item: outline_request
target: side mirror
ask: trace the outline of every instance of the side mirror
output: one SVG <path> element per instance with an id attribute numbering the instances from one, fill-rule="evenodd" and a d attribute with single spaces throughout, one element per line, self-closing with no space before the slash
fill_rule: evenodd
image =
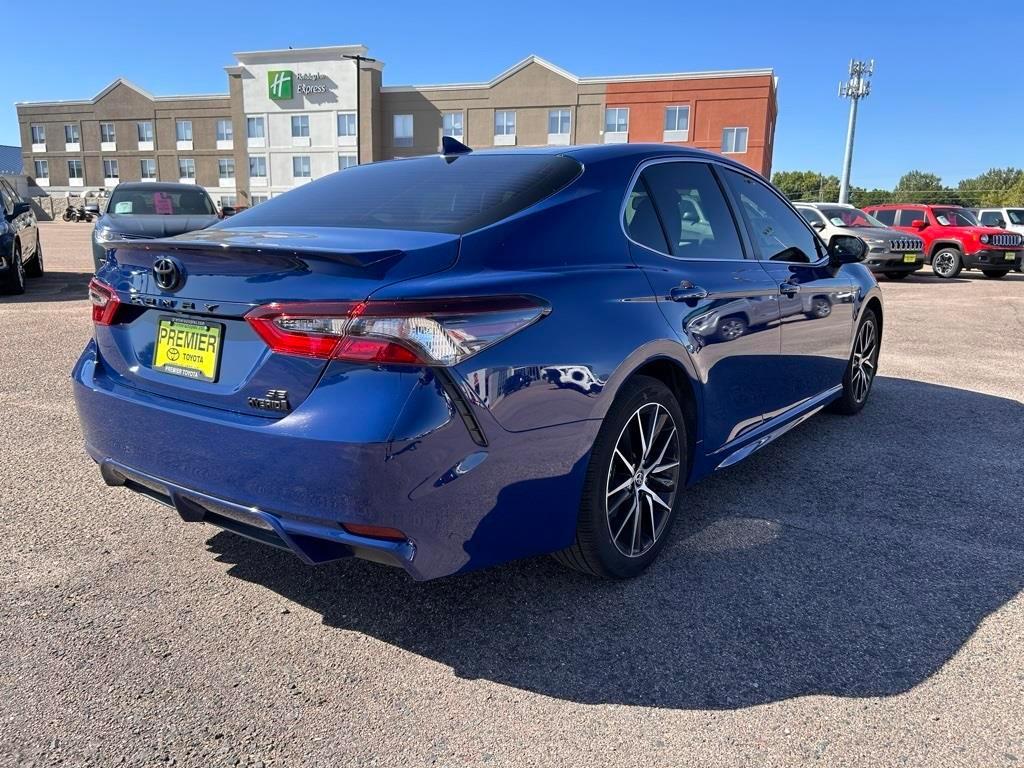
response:
<path id="1" fill-rule="evenodd" d="M 996 223 L 996 228 L 1006 229 L 1007 225 L 1005 220 L 1001 219 L 999 219 Z"/>
<path id="2" fill-rule="evenodd" d="M 84 206 L 84 210 L 85 212 L 95 216 L 99 216 L 100 214 L 99 205 L 95 203 L 91 203 Z"/>
<path id="3" fill-rule="evenodd" d="M 834 263 L 843 264 L 855 263 L 863 261 L 867 254 L 867 246 L 859 237 L 848 235 L 835 235 L 829 245 L 829 252 L 830 258 Z"/>
<path id="4" fill-rule="evenodd" d="M 811 227 L 819 232 L 825 229 L 825 223 L 820 221 L 814 221 L 810 223 Z"/>
<path id="5" fill-rule="evenodd" d="M 927 225 L 927 221 L 920 219 L 916 219 L 911 222 L 911 227 L 917 229 L 924 229 Z"/>

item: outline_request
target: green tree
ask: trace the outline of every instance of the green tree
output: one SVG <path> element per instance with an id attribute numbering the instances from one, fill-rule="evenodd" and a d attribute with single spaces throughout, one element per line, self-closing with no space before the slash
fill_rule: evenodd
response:
<path id="1" fill-rule="evenodd" d="M 833 202 L 838 199 L 839 187 L 839 177 L 809 171 L 779 171 L 772 175 L 772 182 L 790 199 L 796 201 L 810 201 Z"/>
<path id="2" fill-rule="evenodd" d="M 1024 181 L 1024 170 L 1010 167 L 1003 169 L 995 167 L 976 177 L 962 180 L 959 184 L 957 190 L 959 195 L 965 204 L 977 207 L 1015 205 L 1021 201 L 1019 193 L 1012 191 Z"/>
<path id="3" fill-rule="evenodd" d="M 869 190 L 858 187 L 851 187 L 850 194 L 850 203 L 857 207 L 861 208 L 870 205 L 878 205 L 893 202 L 894 198 L 893 192 L 886 190 L 877 188 Z"/>

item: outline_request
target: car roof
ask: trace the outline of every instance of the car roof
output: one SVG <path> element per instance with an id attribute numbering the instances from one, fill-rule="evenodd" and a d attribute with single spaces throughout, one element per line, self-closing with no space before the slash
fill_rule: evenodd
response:
<path id="1" fill-rule="evenodd" d="M 202 185 L 194 184 L 186 184 L 171 182 L 143 182 L 124 182 L 117 185 L 116 189 L 131 191 L 144 190 L 157 190 L 174 191 L 197 190 L 206 191 Z"/>
<path id="2" fill-rule="evenodd" d="M 933 208 L 937 207 L 942 208 L 966 208 L 957 204 L 949 204 L 904 202 L 906 203 L 894 203 L 876 204 L 864 207 L 874 209 L 909 208 Z"/>
<path id="3" fill-rule="evenodd" d="M 803 206 L 817 209 L 823 207 L 834 207 L 845 208 L 853 210 L 858 210 L 854 205 L 846 203 L 818 202 L 798 201 L 792 201 L 793 205 L 797 207 Z"/>

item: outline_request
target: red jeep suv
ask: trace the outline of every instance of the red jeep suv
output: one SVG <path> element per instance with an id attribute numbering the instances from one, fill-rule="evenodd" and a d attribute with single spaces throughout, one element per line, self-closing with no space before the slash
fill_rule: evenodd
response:
<path id="1" fill-rule="evenodd" d="M 926 259 L 930 261 L 935 274 L 942 278 L 954 278 L 964 269 L 978 268 L 987 278 L 1002 278 L 1011 270 L 1020 267 L 1024 239 L 1021 235 L 997 228 L 981 226 L 973 214 L 965 208 L 947 205 L 888 204 L 864 207 L 865 211 L 887 225 L 922 238 L 924 242 Z"/>

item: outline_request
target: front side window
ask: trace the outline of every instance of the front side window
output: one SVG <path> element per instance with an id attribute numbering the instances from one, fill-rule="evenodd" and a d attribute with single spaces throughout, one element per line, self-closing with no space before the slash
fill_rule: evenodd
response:
<path id="1" fill-rule="evenodd" d="M 516 133 L 516 111 L 495 111 L 495 121 L 494 136 L 514 136 Z"/>
<path id="2" fill-rule="evenodd" d="M 293 115 L 291 118 L 291 134 L 293 138 L 309 137 L 309 115 Z"/>
<path id="3" fill-rule="evenodd" d="M 266 157 L 263 156 L 249 157 L 249 173 L 250 177 L 259 178 L 266 178 L 267 174 L 267 170 Z"/>
<path id="4" fill-rule="evenodd" d="M 101 142 L 108 143 L 112 143 L 116 142 L 116 133 L 114 123 L 100 123 L 100 130 Z"/>
<path id="5" fill-rule="evenodd" d="M 905 227 L 912 227 L 914 221 L 918 220 L 928 222 L 928 216 L 923 208 L 904 208 L 899 210 L 898 217 L 898 226 Z"/>
<path id="6" fill-rule="evenodd" d="M 624 133 L 628 132 L 629 124 L 629 108 L 618 107 L 606 109 L 605 120 L 605 131 L 609 133 Z"/>
<path id="7" fill-rule="evenodd" d="M 154 132 L 153 123 L 147 120 L 137 123 L 138 142 L 153 142 L 154 138 Z"/>
<path id="8" fill-rule="evenodd" d="M 395 115 L 393 119 L 393 140 L 394 146 L 412 146 L 414 133 L 413 116 L 409 114 L 403 115 Z"/>
<path id="9" fill-rule="evenodd" d="M 68 175 L 70 179 L 79 179 L 83 178 L 83 174 L 82 161 L 77 159 L 67 160 L 68 170 Z"/>
<path id="10" fill-rule="evenodd" d="M 176 120 L 176 135 L 177 141 L 193 141 L 192 126 L 192 122 L 189 120 Z"/>
<path id="11" fill-rule="evenodd" d="M 689 126 L 689 106 L 668 106 L 665 111 L 665 119 L 664 130 L 667 132 L 688 132 Z"/>
<path id="12" fill-rule="evenodd" d="M 306 178 L 311 177 L 311 164 L 309 156 L 295 156 L 292 158 L 293 170 L 293 177 L 298 178 Z"/>
<path id="13" fill-rule="evenodd" d="M 338 167 L 340 171 L 357 165 L 357 159 L 355 154 L 338 154 Z"/>
<path id="14" fill-rule="evenodd" d="M 183 179 L 194 179 L 196 175 L 195 163 L 194 159 L 188 158 L 182 158 L 178 160 L 179 168 L 179 177 Z"/>
<path id="15" fill-rule="evenodd" d="M 45 127 L 41 125 L 31 125 L 31 142 L 34 144 L 46 144 L 46 138 Z"/>
<path id="16" fill-rule="evenodd" d="M 230 119 L 220 119 L 217 121 L 216 132 L 217 141 L 231 141 L 233 138 L 233 127 Z"/>
<path id="17" fill-rule="evenodd" d="M 104 159 L 103 162 L 104 177 L 110 179 L 119 178 L 118 165 L 118 161 L 115 159 Z"/>
<path id="18" fill-rule="evenodd" d="M 65 138 L 66 143 L 75 144 L 79 143 L 79 129 L 77 124 L 68 124 L 64 126 Z"/>
<path id="19" fill-rule="evenodd" d="M 548 133 L 552 135 L 569 135 L 571 124 L 571 117 L 570 110 L 566 109 L 549 110 L 549 120 Z"/>
<path id="20" fill-rule="evenodd" d="M 824 224 L 825 221 L 821 214 L 815 209 L 798 206 L 797 209 L 801 216 L 810 224 Z"/>
<path id="21" fill-rule="evenodd" d="M 265 138 L 265 122 L 263 116 L 259 116 L 255 117 L 247 117 L 247 136 L 251 139 L 258 139 Z"/>
<path id="22" fill-rule="evenodd" d="M 338 136 L 343 137 L 355 137 L 357 134 L 356 112 L 343 112 L 338 114 Z"/>
<path id="23" fill-rule="evenodd" d="M 157 167 L 155 159 L 142 159 L 140 162 L 140 179 L 157 179 Z"/>
<path id="24" fill-rule="evenodd" d="M 895 225 L 896 209 L 885 209 L 883 210 L 879 210 L 874 213 L 874 217 L 883 224 L 887 226 L 891 226 Z"/>
<path id="25" fill-rule="evenodd" d="M 1007 209 L 1007 214 L 1011 223 L 1015 225 L 1024 225 L 1024 209 Z"/>
<path id="26" fill-rule="evenodd" d="M 728 154 L 736 153 L 737 154 L 745 153 L 747 151 L 748 133 L 748 129 L 744 127 L 723 128 L 721 151 Z"/>
<path id="27" fill-rule="evenodd" d="M 48 160 L 34 160 L 34 172 L 35 178 L 49 178 L 48 164 Z"/>
<path id="28" fill-rule="evenodd" d="M 219 178 L 224 179 L 233 179 L 235 176 L 235 166 L 233 158 L 219 158 L 218 162 Z"/>
<path id="29" fill-rule="evenodd" d="M 462 142 L 464 135 L 464 116 L 462 112 L 447 112 L 443 114 L 442 121 L 442 135 L 452 137 Z"/>
<path id="30" fill-rule="evenodd" d="M 778 195 L 765 185 L 744 174 L 728 169 L 723 169 L 722 173 L 739 205 L 739 213 L 761 260 L 798 263 L 815 263 L 824 255 L 820 242 L 801 217 L 792 210 Z"/>
<path id="31" fill-rule="evenodd" d="M 659 244 L 667 242 L 669 254 L 680 258 L 703 259 L 744 259 L 744 254 L 734 220 L 718 183 L 709 166 L 702 163 L 684 162 L 666 162 L 649 165 L 642 173 L 625 211 L 626 229 L 632 239 L 658 251 L 667 252 Z"/>

